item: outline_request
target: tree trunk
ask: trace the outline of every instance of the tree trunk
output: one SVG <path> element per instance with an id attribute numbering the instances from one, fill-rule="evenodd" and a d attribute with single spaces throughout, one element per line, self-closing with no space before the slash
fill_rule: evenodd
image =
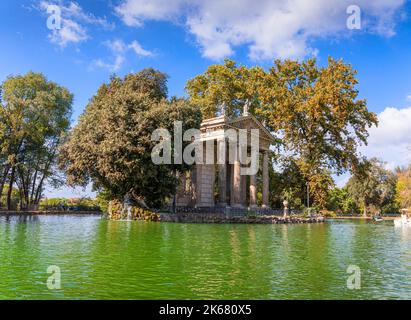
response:
<path id="1" fill-rule="evenodd" d="M 5 165 L 4 171 L 0 185 L 0 207 L 2 206 L 1 199 L 3 195 L 3 192 L 4 188 L 7 178 L 9 171 L 10 167 L 7 163 L 7 165 Z"/>
<path id="2" fill-rule="evenodd" d="M 20 204 L 20 210 L 23 210 L 24 208 L 23 195 L 23 191 L 21 187 L 19 187 Z"/>
<path id="3" fill-rule="evenodd" d="M 15 166 L 13 166 L 12 169 L 10 177 L 9 186 L 7 197 L 7 209 L 10 210 L 12 209 L 11 204 L 12 206 L 11 200 L 13 188 L 14 182 L 15 170 Z"/>
<path id="4" fill-rule="evenodd" d="M 35 187 L 37 178 L 38 171 L 38 167 L 37 165 L 33 179 L 33 183 L 32 183 L 30 199 L 29 198 L 30 207 L 33 204 L 34 200 Z"/>
<path id="5" fill-rule="evenodd" d="M 37 188 L 36 193 L 35 199 L 33 204 L 38 205 L 40 201 L 41 195 L 42 185 L 43 187 L 43 182 L 45 178 L 45 174 L 44 174 Z"/>
<path id="6" fill-rule="evenodd" d="M 11 210 L 11 199 L 13 187 L 15 176 L 16 163 L 14 161 L 13 164 L 11 166 L 12 169 L 10 177 L 9 188 L 7 196 L 7 209 L 10 210 Z M 24 141 L 26 135 L 24 134 L 22 138 L 20 140 L 16 147 L 15 152 L 11 154 L 9 152 L 9 156 L 11 155 L 15 155 L 16 159 L 18 156 Z M 20 129 L 19 127 L 17 131 L 21 130 Z"/>
<path id="7" fill-rule="evenodd" d="M 54 147 L 54 149 L 52 153 L 48 159 L 48 161 L 45 165 L 44 167 L 44 171 L 36 191 L 35 199 L 33 203 L 33 204 L 38 205 L 40 201 L 42 193 L 41 195 L 41 193 L 44 181 L 49 175 L 48 176 L 48 171 L 51 166 L 53 162 L 53 160 L 56 154 L 57 150 L 58 141 L 57 141 Z"/>
<path id="8" fill-rule="evenodd" d="M 29 201 L 30 183 L 31 173 L 31 169 L 29 169 L 27 173 L 27 176 L 25 182 L 24 197 L 27 209 L 31 209 L 29 207 Z"/>
<path id="9" fill-rule="evenodd" d="M 25 195 L 26 193 L 26 187 L 24 175 L 20 167 L 17 170 L 19 180 L 16 180 L 19 190 L 20 202 L 20 210 L 28 209 L 27 208 L 27 203 Z"/>

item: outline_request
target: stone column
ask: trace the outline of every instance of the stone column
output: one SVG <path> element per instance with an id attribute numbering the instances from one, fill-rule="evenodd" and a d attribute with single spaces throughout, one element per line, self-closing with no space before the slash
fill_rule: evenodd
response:
<path id="1" fill-rule="evenodd" d="M 241 175 L 241 194 L 242 204 L 245 206 L 247 206 L 248 201 L 247 200 L 247 175 Z"/>
<path id="2" fill-rule="evenodd" d="M 193 186 L 194 188 L 194 203 L 196 207 L 200 205 L 201 198 L 202 176 L 202 169 L 203 165 L 201 164 L 196 164 L 194 170 L 193 169 L 194 172 L 195 182 Z"/>
<path id="3" fill-rule="evenodd" d="M 241 175 L 241 204 L 246 207 L 247 207 L 248 203 L 247 194 L 247 175 Z M 247 155 L 247 146 L 245 145 L 239 145 L 239 152 L 241 152 L 242 152 L 242 156 Z M 241 169 L 245 169 L 244 167 Z M 240 157 L 241 153 L 239 155 Z"/>
<path id="4" fill-rule="evenodd" d="M 211 164 L 197 164 L 198 171 L 197 172 L 197 188 L 198 190 L 197 203 L 196 203 L 198 207 L 215 207 L 214 196 L 215 169 L 215 163 Z M 206 148 L 204 148 L 204 159 L 205 159 L 206 152 Z"/>
<path id="5" fill-rule="evenodd" d="M 187 184 L 186 178 L 186 174 L 185 172 L 181 172 L 179 176 L 181 185 L 180 186 L 180 195 L 184 195 L 186 192 L 186 182 Z"/>
<path id="6" fill-rule="evenodd" d="M 268 151 L 265 151 L 263 154 L 263 185 L 262 200 L 263 202 L 262 207 L 264 208 L 268 208 L 269 206 L 269 175 L 268 166 L 269 164 Z"/>
<path id="7" fill-rule="evenodd" d="M 196 205 L 197 197 L 197 170 L 196 165 L 191 169 L 190 186 L 190 191 L 191 195 L 190 206 L 194 206 Z"/>
<path id="8" fill-rule="evenodd" d="M 233 166 L 233 178 L 232 199 L 232 206 L 235 207 L 242 207 L 241 190 L 241 164 L 239 160 L 238 148 L 235 152 L 235 160 Z"/>
<path id="9" fill-rule="evenodd" d="M 218 170 L 219 174 L 218 175 L 219 197 L 219 205 L 224 206 L 227 204 L 227 170 L 226 155 L 225 140 L 218 140 L 217 143 L 218 151 L 217 153 L 219 161 L 218 162 Z"/>
<path id="10" fill-rule="evenodd" d="M 250 194 L 250 207 L 252 208 L 257 206 L 257 196 L 256 179 L 256 175 L 251 175 L 250 178 L 250 190 L 249 188 Z"/>

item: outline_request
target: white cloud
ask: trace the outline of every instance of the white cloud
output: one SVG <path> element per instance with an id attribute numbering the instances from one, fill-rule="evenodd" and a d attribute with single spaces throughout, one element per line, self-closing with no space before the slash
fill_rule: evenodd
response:
<path id="1" fill-rule="evenodd" d="M 111 52 L 113 56 L 114 61 L 110 63 L 106 62 L 101 59 L 94 60 L 91 65 L 91 69 L 96 67 L 106 69 L 112 72 L 118 71 L 123 64 L 126 58 L 126 53 L 130 50 L 134 51 L 135 54 L 139 57 L 149 57 L 154 55 L 152 52 L 145 49 L 135 40 L 129 44 L 123 43 L 125 42 L 119 39 L 115 39 L 117 40 L 103 42 L 104 44 Z"/>
<path id="2" fill-rule="evenodd" d="M 143 49 L 141 45 L 136 41 L 133 41 L 128 47 L 134 51 L 138 56 L 147 57 L 149 57 L 153 55 L 154 54 L 150 51 Z"/>
<path id="3" fill-rule="evenodd" d="M 378 127 L 373 127 L 370 129 L 369 144 L 361 148 L 362 153 L 369 157 L 377 157 L 387 162 L 387 166 L 389 169 L 393 169 L 397 166 L 401 166 L 406 165 L 411 162 L 411 107 L 402 109 L 399 109 L 390 107 L 386 109 L 378 115 L 379 123 Z"/>
<path id="4" fill-rule="evenodd" d="M 178 24 L 183 23 L 190 34 L 194 35 L 202 50 L 202 54 L 207 58 L 218 59 L 232 55 L 236 46 L 243 45 L 248 45 L 249 55 L 252 59 L 270 59 L 274 57 L 285 58 L 299 58 L 316 53 L 316 49 L 310 45 L 310 40 L 323 37 L 347 36 L 354 32 L 346 29 L 346 21 L 348 17 L 346 10 L 348 6 L 352 4 L 352 0 L 331 1 L 327 0 L 238 0 L 234 1 L 230 0 L 123 0 L 116 8 L 116 12 L 122 19 L 124 23 L 130 26 L 141 27 L 145 21 L 153 20 L 158 21 L 170 21 Z M 362 31 L 375 33 L 386 36 L 391 36 L 395 34 L 395 20 L 404 0 L 357 0 L 356 4 L 361 8 L 362 16 Z"/>
<path id="5" fill-rule="evenodd" d="M 373 126 L 369 131 L 370 135 L 368 141 L 368 145 L 360 147 L 360 153 L 368 158 L 372 158 L 375 157 L 385 162 L 385 167 L 390 170 L 394 170 L 397 166 L 407 166 L 411 161 L 411 107 L 402 109 L 399 109 L 390 107 L 386 109 L 378 115 L 379 123 L 378 127 Z M 351 176 L 348 172 L 340 176 L 333 176 L 335 182 L 338 187 L 344 187 Z"/>
<path id="6" fill-rule="evenodd" d="M 50 30 L 49 38 L 51 42 L 56 44 L 63 48 L 72 43 L 79 43 L 85 41 L 90 38 L 90 37 L 87 31 L 86 25 L 93 25 L 101 27 L 105 29 L 114 29 L 114 24 L 109 23 L 105 18 L 97 17 L 91 13 L 85 12 L 78 3 L 70 1 L 58 0 L 53 2 L 45 1 L 41 1 L 37 7 L 42 12 L 47 15 L 47 10 L 50 5 L 56 5 L 60 8 L 61 14 L 61 28 Z"/>
<path id="7" fill-rule="evenodd" d="M 74 2 L 70 2 L 67 6 L 61 5 L 62 13 L 62 14 L 67 16 L 69 18 L 78 20 L 87 24 L 91 24 L 98 25 L 104 28 L 108 29 L 112 29 L 114 28 L 114 24 L 113 23 L 109 23 L 105 17 L 97 17 L 91 13 L 88 13 L 84 11 L 78 3 Z"/>
<path id="8" fill-rule="evenodd" d="M 72 43 L 78 43 L 87 40 L 89 37 L 85 29 L 81 25 L 74 21 L 69 19 L 62 19 L 62 25 L 61 29 L 57 30 L 52 30 L 50 34 L 49 33 L 49 38 L 51 42 L 58 45 L 63 48 L 67 46 L 67 44 Z"/>

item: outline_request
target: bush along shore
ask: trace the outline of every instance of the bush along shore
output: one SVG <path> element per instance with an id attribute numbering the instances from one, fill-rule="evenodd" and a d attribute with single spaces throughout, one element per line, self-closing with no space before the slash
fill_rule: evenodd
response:
<path id="1" fill-rule="evenodd" d="M 119 200 L 113 200 L 109 203 L 107 215 L 108 219 L 113 220 L 135 220 L 152 221 L 156 222 L 161 220 L 160 214 L 150 210 L 135 206 L 129 206 L 125 207 Z"/>

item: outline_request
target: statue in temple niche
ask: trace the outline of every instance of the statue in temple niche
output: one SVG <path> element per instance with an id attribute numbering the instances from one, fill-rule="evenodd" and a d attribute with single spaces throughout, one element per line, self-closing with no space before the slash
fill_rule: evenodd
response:
<path id="1" fill-rule="evenodd" d="M 250 102 L 248 98 L 245 102 L 243 109 L 243 116 L 248 116 L 249 114 Z"/>
<path id="2" fill-rule="evenodd" d="M 222 102 L 220 105 L 220 116 L 226 116 L 226 107 L 227 107 L 225 102 Z"/>

